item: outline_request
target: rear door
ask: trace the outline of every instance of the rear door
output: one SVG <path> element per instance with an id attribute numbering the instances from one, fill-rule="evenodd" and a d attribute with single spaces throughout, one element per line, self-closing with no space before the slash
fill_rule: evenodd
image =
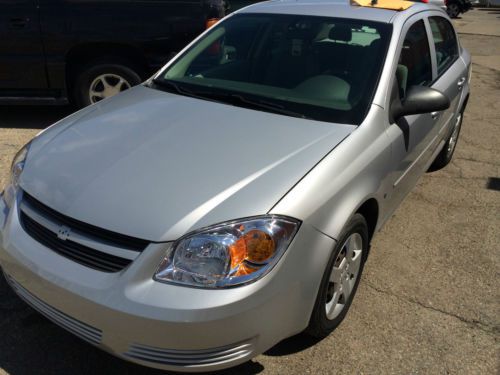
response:
<path id="1" fill-rule="evenodd" d="M 0 33 L 1 37 L 0 48 L 0 94 L 12 96 L 25 95 L 28 90 L 34 93 L 38 90 L 47 88 L 47 82 L 44 53 L 41 39 L 38 0 L 0 0 Z"/>
<path id="2" fill-rule="evenodd" d="M 433 64 L 435 68 L 435 78 L 432 87 L 446 94 L 450 100 L 451 104 L 449 109 L 439 114 L 437 125 L 442 136 L 441 138 L 446 138 L 451 131 L 455 122 L 459 104 L 462 89 L 466 83 L 467 75 L 467 68 L 462 59 L 459 58 L 459 47 L 457 38 L 452 25 L 444 16 L 437 15 L 428 17 L 428 22 L 431 35 L 431 49 L 433 57 Z"/>

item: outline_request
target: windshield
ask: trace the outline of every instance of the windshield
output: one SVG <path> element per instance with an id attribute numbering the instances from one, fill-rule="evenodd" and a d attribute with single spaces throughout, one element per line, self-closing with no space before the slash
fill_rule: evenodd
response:
<path id="1" fill-rule="evenodd" d="M 218 24 L 155 79 L 158 88 L 176 92 L 182 94 L 271 112 L 323 121 L 355 124 L 359 125 L 364 118 L 370 105 L 385 57 L 391 30 L 391 25 L 369 21 L 307 16 L 264 14 L 239 14 Z"/>

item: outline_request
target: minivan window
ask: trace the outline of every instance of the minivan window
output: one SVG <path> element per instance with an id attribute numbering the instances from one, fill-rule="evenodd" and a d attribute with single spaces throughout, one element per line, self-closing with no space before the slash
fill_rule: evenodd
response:
<path id="1" fill-rule="evenodd" d="M 455 33 L 451 24 L 445 18 L 436 16 L 434 17 L 429 17 L 429 22 L 432 32 L 436 53 L 437 71 L 439 76 L 448 69 L 459 56 L 458 45 Z"/>
<path id="2" fill-rule="evenodd" d="M 236 15 L 217 25 L 157 77 L 156 82 L 162 87 L 184 94 L 207 98 L 241 106 L 252 107 L 290 115 L 324 121 L 355 124 L 360 124 L 367 113 L 384 62 L 391 31 L 391 25 L 369 21 L 293 15 L 241 14 Z"/>

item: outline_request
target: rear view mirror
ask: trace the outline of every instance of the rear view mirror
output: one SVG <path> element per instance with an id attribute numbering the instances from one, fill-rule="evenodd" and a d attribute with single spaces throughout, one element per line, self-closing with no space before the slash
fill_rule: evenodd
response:
<path id="1" fill-rule="evenodd" d="M 395 122 L 403 116 L 427 113 L 448 109 L 450 105 L 450 101 L 448 97 L 440 91 L 424 86 L 411 86 L 408 90 L 405 99 L 402 101 L 399 100 L 399 95 L 393 95 L 393 99 L 391 103 L 390 113 L 391 115 L 391 122 Z"/>

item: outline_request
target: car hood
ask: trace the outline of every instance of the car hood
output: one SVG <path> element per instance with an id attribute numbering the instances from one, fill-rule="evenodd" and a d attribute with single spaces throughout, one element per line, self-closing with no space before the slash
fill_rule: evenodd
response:
<path id="1" fill-rule="evenodd" d="M 319 122 L 295 118 L 171 94 L 142 86 L 138 86 L 120 95 L 83 110 L 56 124 L 34 140 L 21 179 L 22 188 L 41 202 L 65 215 L 109 230 L 152 241 L 173 241 L 191 230 L 232 219 L 265 214 L 317 163 L 331 150 L 354 130 L 355 126 Z"/>

